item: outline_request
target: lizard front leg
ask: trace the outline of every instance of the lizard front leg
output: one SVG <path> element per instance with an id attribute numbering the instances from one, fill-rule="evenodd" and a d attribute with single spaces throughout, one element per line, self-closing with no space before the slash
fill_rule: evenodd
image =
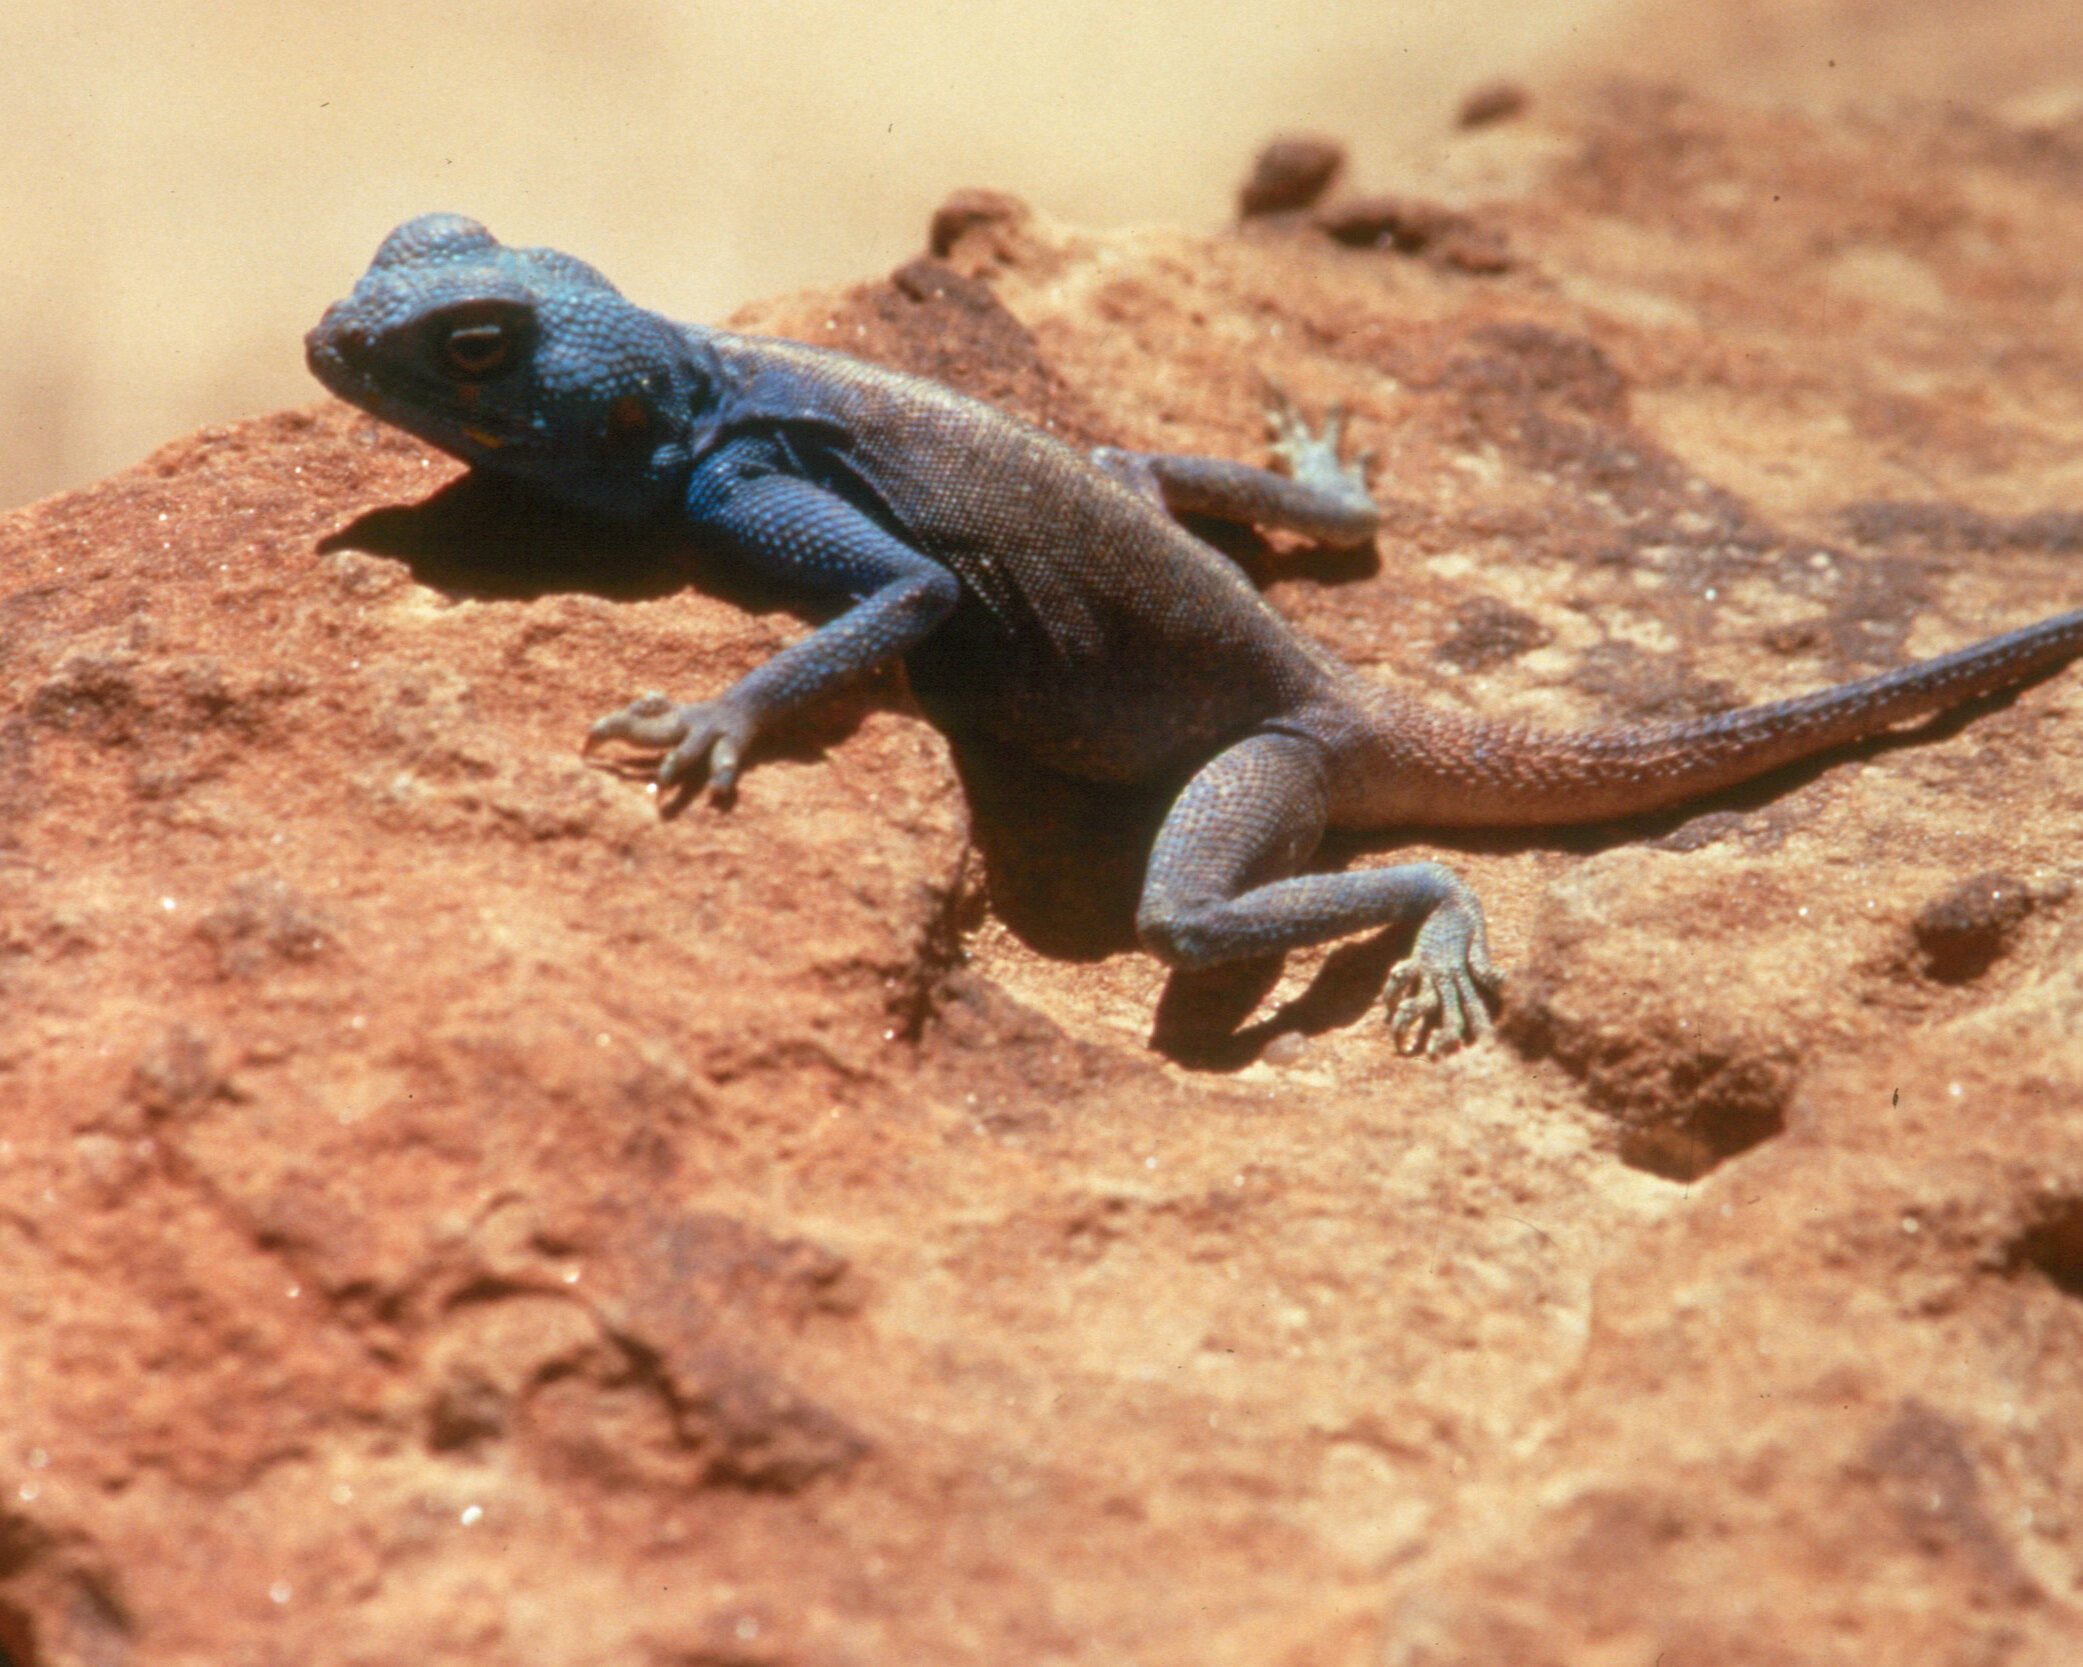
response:
<path id="1" fill-rule="evenodd" d="M 1485 999 L 1502 981 L 1489 960 L 1481 905 L 1463 881 L 1438 863 L 1420 863 L 1346 873 L 1295 875 L 1321 838 L 1329 814 L 1325 756 L 1320 743 L 1292 733 L 1249 736 L 1218 755 L 1195 776 L 1169 812 L 1155 843 L 1137 917 L 1138 936 L 1148 950 L 1170 965 L 1190 969 L 1292 949 L 1383 925 L 1419 923 L 1413 952 L 1389 974 L 1390 1023 L 1399 1046 L 1440 1054 L 1486 1033 L 1491 1023 Z"/>
<path id="2" fill-rule="evenodd" d="M 706 764 L 709 783 L 718 794 L 730 791 L 750 744 L 779 718 L 905 654 L 945 619 L 959 598 L 959 583 L 947 569 L 898 540 L 844 501 L 799 478 L 774 473 L 739 478 L 720 469 L 723 479 L 700 480 L 690 496 L 690 518 L 719 539 L 731 554 L 764 577 L 827 597 L 846 597 L 854 605 L 807 638 L 780 652 L 713 700 L 683 704 L 651 693 L 591 725 L 586 747 L 611 739 L 666 751 L 656 776 L 663 787 L 691 779 Z"/>

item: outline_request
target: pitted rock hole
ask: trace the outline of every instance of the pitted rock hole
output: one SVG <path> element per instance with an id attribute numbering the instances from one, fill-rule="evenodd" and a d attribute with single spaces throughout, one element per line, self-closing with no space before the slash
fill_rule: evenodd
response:
<path id="1" fill-rule="evenodd" d="M 2014 1273 L 2034 1268 L 2068 1297 L 2083 1299 L 2083 1196 L 2062 1196 L 2046 1200 L 2035 1212 L 2031 1224 L 2007 1245 L 2006 1267 Z"/>

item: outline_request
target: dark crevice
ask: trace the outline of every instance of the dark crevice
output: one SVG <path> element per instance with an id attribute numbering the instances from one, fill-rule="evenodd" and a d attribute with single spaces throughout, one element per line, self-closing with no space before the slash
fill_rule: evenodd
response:
<path id="1" fill-rule="evenodd" d="M 1708 1014 L 1696 1013 L 1674 1025 L 1656 1021 L 1617 1031 L 1584 1022 L 1561 998 L 1563 973 L 1536 961 L 1508 988 L 1499 1026 L 1502 1037 L 1532 1063 L 1551 1059 L 1580 1084 L 1589 1102 L 1616 1119 L 1616 1153 L 1628 1166 L 1681 1184 L 1697 1181 L 1727 1161 L 1783 1133 L 1799 1061 L 1784 1047 L 1758 1043 L 1738 1032 L 1719 1033 Z"/>
<path id="2" fill-rule="evenodd" d="M 10 1603 L 0 1602 L 0 1667 L 43 1667 L 45 1659 L 37 1644 L 33 1620 L 25 1611 Z"/>
<path id="3" fill-rule="evenodd" d="M 973 848 L 965 852 L 959 872 L 938 899 L 918 940 L 911 962 L 892 992 L 888 1007 L 899 1037 L 909 1043 L 918 1043 L 944 998 L 949 982 L 966 961 L 965 940 L 982 922 L 987 905 L 981 862 Z"/>
<path id="4" fill-rule="evenodd" d="M 2069 1297 L 2083 1299 L 2083 1197 L 2063 1196 L 2044 1201 L 2036 1208 L 2031 1223 L 2006 1246 L 2005 1269 L 2015 1274 L 2031 1267 L 2047 1278 L 2055 1287 Z"/>

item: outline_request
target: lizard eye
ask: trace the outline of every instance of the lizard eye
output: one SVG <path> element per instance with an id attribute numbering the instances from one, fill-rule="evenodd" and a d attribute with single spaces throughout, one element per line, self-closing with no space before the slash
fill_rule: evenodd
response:
<path id="1" fill-rule="evenodd" d="M 441 343 L 442 354 L 451 369 L 467 377 L 482 377 L 500 368 L 507 359 L 511 346 L 511 334 L 504 324 L 494 319 L 455 325 L 446 332 Z"/>

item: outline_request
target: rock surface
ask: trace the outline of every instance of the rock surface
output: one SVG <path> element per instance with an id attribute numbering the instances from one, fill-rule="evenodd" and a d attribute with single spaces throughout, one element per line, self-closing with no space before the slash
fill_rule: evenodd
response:
<path id="1" fill-rule="evenodd" d="M 2071 899 L 2083 785 L 2083 673 L 1648 822 L 1544 837 L 1366 843 L 1455 862 L 1486 897 L 1509 987 L 1502 1039 L 1440 1064 L 1398 1058 L 1370 1001 L 1397 943 L 1362 940 L 1265 968 L 1174 981 L 1129 948 L 1125 907 L 1153 806 L 1105 801 L 945 747 L 888 680 L 781 738 L 729 807 L 663 818 L 641 782 L 576 757 L 585 721 L 645 688 L 714 689 L 805 628 L 767 598 L 686 590 L 691 552 L 622 542 L 493 490 L 342 406 L 319 406 L 177 442 L 131 473 L 0 522 L 0 1655 L 13 1667 L 449 1662 L 540 1667 L 1079 1661 L 1335 1666 L 2073 1662 L 2082 1646 L 2083 915 Z M 1345 245 L 1297 215 L 1222 233 L 1084 236 L 971 192 L 891 282 L 752 309 L 741 321 L 941 375 L 1084 440 L 1255 457 L 1259 378 L 1352 410 L 1388 512 L 1378 560 L 1232 540 L 1281 609 L 1352 662 L 1449 702 L 1553 724 L 1698 713 L 1858 675 L 2075 605 L 2083 534 L 2083 130 L 1943 109 L 1796 119 L 1640 87 L 1474 129 L 1400 203 L 1435 197 L 1496 264 Z"/>

